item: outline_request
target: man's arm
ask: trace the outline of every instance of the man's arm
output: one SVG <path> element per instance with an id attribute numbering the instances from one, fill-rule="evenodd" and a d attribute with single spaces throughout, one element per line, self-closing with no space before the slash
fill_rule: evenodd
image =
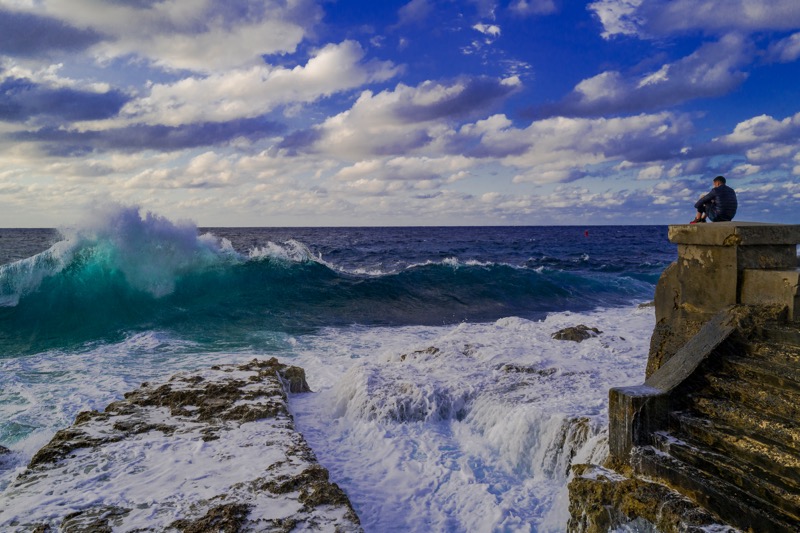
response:
<path id="1" fill-rule="evenodd" d="M 712 189 L 709 193 L 705 195 L 697 201 L 694 205 L 695 209 L 699 210 L 702 206 L 710 202 L 715 199 L 717 195 L 715 189 Z"/>

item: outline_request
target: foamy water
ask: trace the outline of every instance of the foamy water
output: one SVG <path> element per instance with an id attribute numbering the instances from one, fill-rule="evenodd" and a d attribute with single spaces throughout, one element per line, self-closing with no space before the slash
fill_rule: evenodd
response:
<path id="1" fill-rule="evenodd" d="M 367 531 L 563 531 L 568 516 L 565 492 L 569 465 L 574 462 L 600 461 L 606 455 L 607 397 L 610 386 L 637 384 L 643 379 L 650 332 L 653 325 L 652 308 L 623 308 L 584 314 L 556 313 L 539 322 L 507 317 L 490 324 L 461 324 L 455 327 L 330 331 L 325 335 L 303 339 L 295 350 L 298 362 L 309 369 L 309 383 L 316 393 L 291 398 L 297 423 L 323 463 L 351 497 Z M 554 340 L 549 336 L 558 329 L 580 323 L 598 327 L 604 333 L 581 343 Z"/>
<path id="2" fill-rule="evenodd" d="M 330 328 L 313 335 L 283 337 L 278 359 L 305 367 L 313 393 L 291 396 L 290 403 L 298 426 L 333 479 L 347 491 L 367 531 L 562 531 L 567 518 L 565 489 L 570 462 L 598 461 L 606 454 L 607 388 L 641 382 L 646 362 L 647 345 L 653 322 L 652 308 L 619 308 L 586 313 L 553 313 L 541 322 L 509 317 L 490 323 L 435 327 L 363 328 Z M 153 332 L 69 355 L 48 353 L 0 362 L 0 417 L 17 425 L 17 436 L 4 435 L 14 453 L 4 461 L 0 487 L 6 486 L 23 468 L 32 455 L 81 410 L 100 409 L 141 383 L 184 369 L 201 368 L 221 361 L 242 362 L 258 353 L 203 353 L 187 342 Z M 601 329 L 603 334 L 580 343 L 553 340 L 550 335 L 560 328 L 581 323 Z M 88 475 L 83 490 L 94 492 Z M 159 461 L 171 464 L 167 452 Z M 153 498 L 165 497 L 154 487 Z"/>

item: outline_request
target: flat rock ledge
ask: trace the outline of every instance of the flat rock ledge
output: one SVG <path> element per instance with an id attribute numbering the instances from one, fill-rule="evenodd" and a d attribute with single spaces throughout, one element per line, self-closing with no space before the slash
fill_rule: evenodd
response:
<path id="1" fill-rule="evenodd" d="M 256 360 L 240 365 L 223 365 L 196 372 L 178 374 L 162 385 L 146 383 L 102 411 L 80 412 L 72 426 L 59 432 L 35 455 L 25 471 L 0 496 L 0 530 L 9 532 L 68 533 L 125 531 L 220 532 L 285 532 L 296 530 L 362 532 L 358 518 L 345 493 L 328 479 L 328 471 L 319 465 L 304 438 L 296 430 L 287 406 L 287 392 L 308 392 L 303 369 L 281 364 L 274 358 L 267 361 Z"/>

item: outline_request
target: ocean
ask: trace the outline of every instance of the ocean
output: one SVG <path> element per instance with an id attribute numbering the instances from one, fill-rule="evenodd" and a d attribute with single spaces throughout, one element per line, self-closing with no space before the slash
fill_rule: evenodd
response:
<path id="1" fill-rule="evenodd" d="M 304 368 L 313 392 L 289 397 L 295 423 L 335 482 L 347 492 L 367 532 L 406 531 L 563 531 L 567 516 L 566 486 L 572 462 L 600 462 L 606 453 L 607 389 L 642 382 L 655 315 L 650 302 L 660 273 L 677 255 L 664 226 L 288 228 L 201 228 L 129 207 L 114 207 L 63 229 L 0 229 L 0 445 L 11 451 L 0 456 L 0 496 L 39 448 L 83 410 L 100 410 L 146 380 L 163 380 L 178 371 L 272 357 Z M 599 329 L 600 333 L 580 343 L 551 338 L 559 329 L 580 324 Z M 88 496 L 96 491 L 89 477 L 83 485 Z M 42 501 L 42 514 L 59 501 Z"/>

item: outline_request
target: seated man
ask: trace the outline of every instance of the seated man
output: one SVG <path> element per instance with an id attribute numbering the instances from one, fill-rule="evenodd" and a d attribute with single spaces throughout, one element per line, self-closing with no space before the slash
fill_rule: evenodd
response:
<path id="1" fill-rule="evenodd" d="M 699 199 L 694 206 L 697 211 L 695 218 L 690 224 L 706 222 L 706 217 L 713 222 L 729 221 L 732 220 L 736 213 L 738 205 L 736 194 L 734 190 L 726 185 L 726 179 L 722 176 L 717 176 L 713 181 L 714 188 L 710 192 Z"/>

